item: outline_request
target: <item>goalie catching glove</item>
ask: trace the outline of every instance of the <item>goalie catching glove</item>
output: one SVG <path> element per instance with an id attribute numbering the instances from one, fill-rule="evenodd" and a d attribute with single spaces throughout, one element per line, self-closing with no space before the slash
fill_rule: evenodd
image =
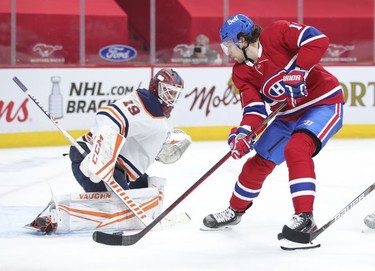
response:
<path id="1" fill-rule="evenodd" d="M 85 176 L 95 183 L 98 183 L 102 180 L 109 181 L 112 177 L 114 172 L 114 168 L 120 151 L 125 141 L 124 137 L 109 127 L 102 127 L 99 131 L 95 136 L 92 149 L 90 153 L 84 158 L 80 165 L 80 169 Z"/>
<path id="2" fill-rule="evenodd" d="M 190 136 L 185 133 L 185 132 L 181 130 L 176 129 L 169 132 L 167 138 L 162 147 L 156 158 L 156 160 L 165 164 L 170 164 L 175 162 L 180 159 L 183 154 L 191 144 L 192 142 Z"/>
<path id="3" fill-rule="evenodd" d="M 256 136 L 256 134 L 255 134 L 250 138 L 248 138 L 248 136 L 251 132 L 251 127 L 249 126 L 243 125 L 245 126 L 236 127 L 232 128 L 228 138 L 228 142 L 231 152 L 231 156 L 236 160 L 241 158 L 252 150 L 253 150 L 253 146 L 255 142 L 254 140 Z"/>

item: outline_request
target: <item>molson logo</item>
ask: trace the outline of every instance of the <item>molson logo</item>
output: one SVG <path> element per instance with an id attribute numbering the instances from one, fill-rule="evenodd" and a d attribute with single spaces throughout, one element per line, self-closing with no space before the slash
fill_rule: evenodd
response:
<path id="1" fill-rule="evenodd" d="M 4 119 L 5 117 L 5 121 L 9 123 L 17 121 L 20 122 L 25 122 L 28 118 L 29 114 L 27 106 L 28 99 L 25 99 L 21 104 L 20 106 L 16 105 L 14 101 L 11 101 L 6 104 L 4 101 L 0 100 L 0 120 Z"/>
<path id="2" fill-rule="evenodd" d="M 137 55 L 137 50 L 132 47 L 125 45 L 121 45 L 117 44 L 119 45 L 111 45 L 101 48 L 99 52 L 99 56 L 105 60 L 113 62 L 121 62 L 128 61 L 136 57 Z"/>

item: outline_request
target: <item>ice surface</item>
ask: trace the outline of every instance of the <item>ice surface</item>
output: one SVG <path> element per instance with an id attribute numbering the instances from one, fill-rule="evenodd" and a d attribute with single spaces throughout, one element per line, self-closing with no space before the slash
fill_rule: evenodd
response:
<path id="1" fill-rule="evenodd" d="M 276 236 L 293 212 L 289 191 L 287 170 L 285 164 L 278 167 L 266 181 L 260 195 L 253 206 L 243 218 L 241 223 L 232 230 L 220 232 L 204 232 L 199 230 L 205 215 L 225 209 L 244 160 L 236 161 L 230 159 L 218 169 L 182 202 L 173 212 L 187 212 L 192 218 L 191 222 L 165 230 L 151 231 L 135 245 L 128 247 L 112 247 L 95 243 L 89 233 L 64 235 L 40 236 L 24 230 L 22 226 L 32 220 L 50 200 L 51 189 L 56 194 L 83 192 L 70 173 L 69 158 L 61 156 L 68 151 L 68 146 L 56 147 L 5 149 L 0 150 L 0 271 L 24 270 L 30 271 L 39 270 L 91 270 L 132 270 L 268 270 L 288 271 L 297 270 L 310 271 L 325 270 L 375 270 L 375 231 L 362 232 L 364 216 L 375 211 L 375 192 L 372 193 L 318 237 L 322 248 L 304 251 L 284 251 L 280 249 Z M 348 140 L 336 139 L 331 141 L 315 160 L 317 179 L 317 191 L 314 214 L 318 226 L 325 223 L 375 181 L 374 159 L 375 139 Z M 225 141 L 211 142 L 194 142 L 179 161 L 170 165 L 155 163 L 147 173 L 168 178 L 165 207 L 173 202 L 225 155 L 228 150 Z"/>

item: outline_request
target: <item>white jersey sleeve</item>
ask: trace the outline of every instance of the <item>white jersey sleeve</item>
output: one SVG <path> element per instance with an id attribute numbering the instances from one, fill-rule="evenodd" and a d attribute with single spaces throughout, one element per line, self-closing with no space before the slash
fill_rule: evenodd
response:
<path id="1" fill-rule="evenodd" d="M 154 161 L 167 137 L 168 133 L 171 129 L 167 120 L 162 111 L 161 106 L 157 98 L 151 93 L 146 90 L 138 90 L 112 104 L 103 107 L 97 112 L 96 119 L 96 126 L 90 130 L 94 138 L 96 132 L 103 126 L 108 126 L 114 129 L 125 138 L 125 142 L 119 154 L 117 161 L 125 170 L 129 178 L 129 181 L 134 181 L 146 171 Z"/>

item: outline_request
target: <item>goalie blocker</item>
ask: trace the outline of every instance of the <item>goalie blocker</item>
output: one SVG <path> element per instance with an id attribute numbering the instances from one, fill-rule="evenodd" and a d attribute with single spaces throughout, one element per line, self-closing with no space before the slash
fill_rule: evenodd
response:
<path id="1" fill-rule="evenodd" d="M 101 128 L 94 140 L 91 152 L 82 160 L 79 167 L 80 171 L 94 183 L 98 184 L 102 180 L 109 181 L 114 173 L 117 158 L 124 144 L 125 139 L 119 134 L 111 128 L 106 126 Z M 192 142 L 191 137 L 183 131 L 178 129 L 173 130 L 168 132 L 167 137 L 155 159 L 157 161 L 167 164 L 173 163 L 179 160 Z M 129 188 L 128 184 L 124 183 L 121 178 L 116 178 L 117 182 L 125 189 Z"/>

